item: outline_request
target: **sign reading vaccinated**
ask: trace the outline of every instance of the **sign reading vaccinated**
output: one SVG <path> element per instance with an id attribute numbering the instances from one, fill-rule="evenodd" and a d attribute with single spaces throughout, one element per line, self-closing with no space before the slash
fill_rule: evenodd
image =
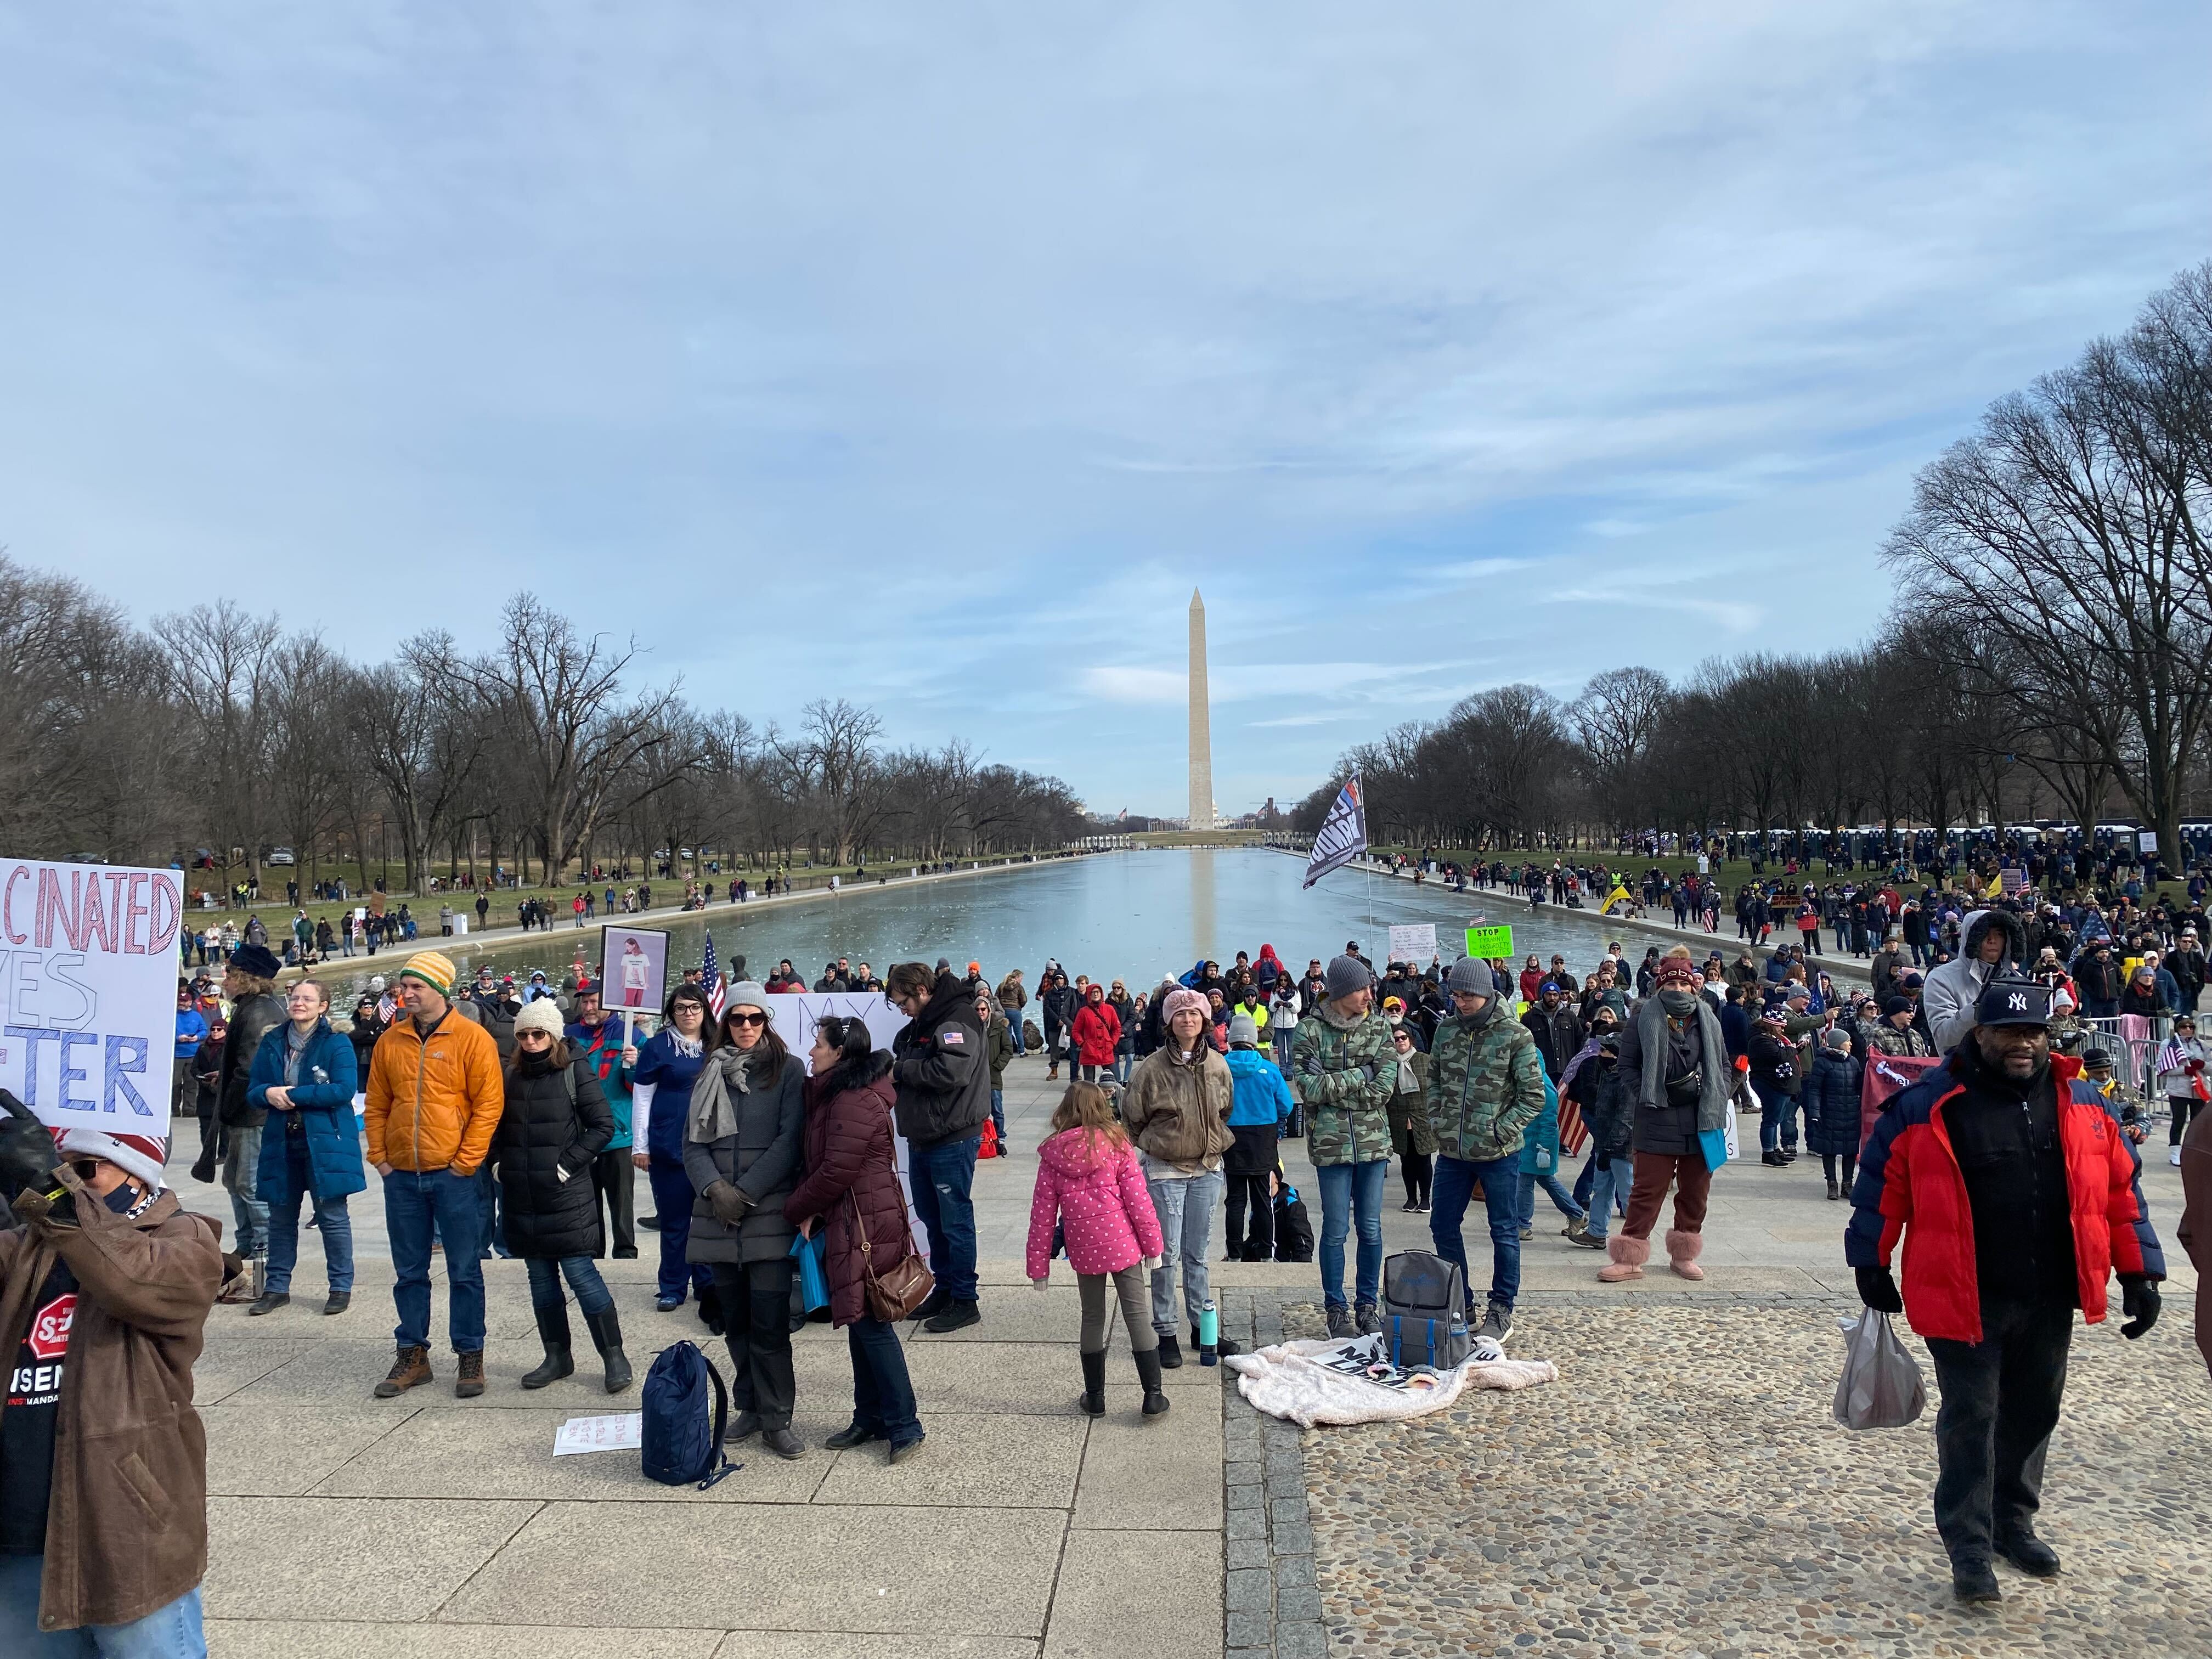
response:
<path id="1" fill-rule="evenodd" d="M 112 1133 L 167 1134 L 169 1117 L 168 1056 L 173 1045 L 182 884 L 179 871 L 0 860 L 0 1081 L 48 1125 L 95 1127 Z"/>

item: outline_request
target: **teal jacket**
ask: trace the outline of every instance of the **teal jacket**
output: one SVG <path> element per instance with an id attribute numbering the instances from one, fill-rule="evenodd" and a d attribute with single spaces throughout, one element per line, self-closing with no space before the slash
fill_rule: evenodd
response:
<path id="1" fill-rule="evenodd" d="M 288 1145 L 295 1133 L 304 1137 L 310 1192 L 320 1200 L 364 1191 L 367 1183 L 359 1122 L 353 1104 L 357 1087 L 357 1062 L 350 1036 L 335 1031 L 326 1018 L 319 1022 L 302 1054 L 298 1082 L 289 1089 L 290 1111 L 270 1109 L 262 1130 L 257 1174 L 258 1191 L 264 1200 L 283 1200 L 291 1194 Z M 267 1109 L 266 1089 L 283 1085 L 289 1021 L 282 1021 L 264 1035 L 252 1058 L 246 1091 L 246 1103 L 256 1109 Z"/>
<path id="2" fill-rule="evenodd" d="M 615 1134 L 605 1150 L 629 1150 L 634 1145 L 632 1128 L 634 1068 L 621 1064 L 624 1022 L 620 1015 L 610 1014 L 594 1029 L 571 1023 L 563 1032 L 573 1059 L 580 1061 L 598 1081 L 616 1122 Z"/>

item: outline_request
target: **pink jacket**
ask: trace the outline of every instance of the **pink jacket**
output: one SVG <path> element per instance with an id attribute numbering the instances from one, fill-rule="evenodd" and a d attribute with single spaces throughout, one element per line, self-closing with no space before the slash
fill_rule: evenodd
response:
<path id="1" fill-rule="evenodd" d="M 1063 1132 L 1045 1142 L 1040 1151 L 1027 1251 L 1027 1273 L 1033 1279 L 1048 1278 L 1054 1220 L 1063 1217 L 1066 1255 L 1077 1273 L 1114 1273 L 1163 1253 L 1163 1233 L 1133 1148 L 1125 1143 L 1116 1147 L 1104 1137 L 1078 1128 Z"/>

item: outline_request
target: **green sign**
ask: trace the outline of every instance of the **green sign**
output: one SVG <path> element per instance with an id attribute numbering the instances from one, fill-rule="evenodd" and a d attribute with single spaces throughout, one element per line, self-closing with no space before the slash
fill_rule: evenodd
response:
<path id="1" fill-rule="evenodd" d="M 1466 947 L 1468 956 L 1486 959 L 1510 958 L 1514 954 L 1512 929 L 1510 924 L 1468 927 L 1466 933 Z"/>

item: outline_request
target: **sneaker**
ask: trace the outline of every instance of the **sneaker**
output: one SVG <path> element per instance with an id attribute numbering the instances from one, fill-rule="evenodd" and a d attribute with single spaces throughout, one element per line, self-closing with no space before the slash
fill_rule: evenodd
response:
<path id="1" fill-rule="evenodd" d="M 1357 1334 L 1363 1335 L 1372 1334 L 1380 1331 L 1380 1312 L 1376 1304 L 1364 1303 L 1355 1306 L 1353 1322 Z"/>
<path id="2" fill-rule="evenodd" d="M 1762 1152 L 1761 1158 L 1762 1164 L 1768 1167 L 1784 1167 L 1787 1161 L 1778 1150 L 1768 1150 Z"/>
<path id="3" fill-rule="evenodd" d="M 956 1300 L 948 1303 L 944 1310 L 922 1323 L 924 1331 L 933 1334 L 944 1334 L 966 1328 L 981 1322 L 980 1305 L 975 1300 Z"/>
<path id="4" fill-rule="evenodd" d="M 1332 1340 L 1344 1340 L 1358 1335 L 1349 1310 L 1337 1304 L 1330 1304 L 1327 1309 L 1327 1326 L 1328 1337 Z"/>
<path id="5" fill-rule="evenodd" d="M 943 1312 L 951 1301 L 949 1292 L 940 1285 L 933 1288 L 929 1295 L 909 1317 L 926 1321 Z"/>
<path id="6" fill-rule="evenodd" d="M 1571 1218 L 1565 1227 L 1562 1230 L 1563 1235 L 1571 1242 L 1577 1242 L 1586 1235 L 1588 1231 L 1588 1219 L 1586 1215 Z"/>
<path id="7" fill-rule="evenodd" d="M 1585 1224 L 1580 1232 L 1571 1232 L 1568 1236 L 1570 1243 L 1579 1247 L 1602 1251 L 1607 1249 L 1607 1241 L 1605 1236 L 1592 1233 Z"/>
<path id="8" fill-rule="evenodd" d="M 1502 1346 L 1511 1335 L 1513 1328 L 1510 1307 L 1497 1302 L 1490 1302 L 1487 1306 L 1485 1316 L 1475 1334 L 1488 1337 Z"/>
<path id="9" fill-rule="evenodd" d="M 1523 1226 L 1519 1229 L 1518 1236 L 1520 1240 L 1524 1243 L 1532 1241 L 1534 1236 L 1532 1226 Z"/>
<path id="10" fill-rule="evenodd" d="M 2179 1167 L 2182 1162 L 2181 1149 L 2178 1145 L 2170 1148 L 2169 1161 L 2170 1165 Z"/>
<path id="11" fill-rule="evenodd" d="M 654 1305 L 657 1311 L 664 1314 L 676 1311 L 683 1306 L 685 1297 L 681 1292 L 673 1295 L 663 1294 L 657 1296 Z"/>

